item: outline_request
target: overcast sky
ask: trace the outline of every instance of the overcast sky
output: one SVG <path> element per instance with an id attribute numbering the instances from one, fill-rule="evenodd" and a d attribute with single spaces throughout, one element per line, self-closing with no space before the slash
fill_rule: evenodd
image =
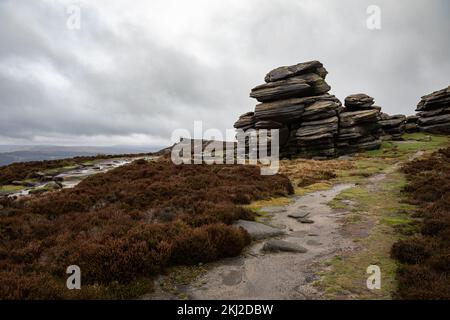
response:
<path id="1" fill-rule="evenodd" d="M 238 0 L 234 1 L 110 0 L 49 1 L 29 0 L 0 0 L 0 144 L 111 145 L 115 144 L 164 145 L 168 143 L 173 130 L 179 128 L 192 129 L 194 120 L 203 120 L 205 128 L 229 129 L 240 114 L 253 110 L 256 101 L 247 97 L 251 88 L 262 83 L 266 73 L 275 67 L 311 60 L 320 60 L 329 72 L 327 79 L 332 93 L 342 100 L 349 94 L 362 92 L 371 95 L 386 113 L 412 114 L 421 96 L 449 85 L 450 63 L 449 58 L 450 0 L 347 1 L 339 0 Z M 369 30 L 366 25 L 367 7 L 373 3 L 381 8 L 381 30 Z M 81 8 L 80 30 L 67 28 L 68 9 L 73 3 Z"/>

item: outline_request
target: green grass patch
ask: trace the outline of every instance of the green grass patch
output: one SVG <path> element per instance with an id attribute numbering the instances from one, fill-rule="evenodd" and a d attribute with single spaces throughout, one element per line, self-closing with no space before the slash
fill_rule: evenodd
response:
<path id="1" fill-rule="evenodd" d="M 398 264 L 390 256 L 390 250 L 394 242 L 398 240 L 400 236 L 397 231 L 397 227 L 402 226 L 411 227 L 412 220 L 404 213 L 414 207 L 401 203 L 401 196 L 400 191 L 406 181 L 401 173 L 394 171 L 389 174 L 372 189 L 367 183 L 345 190 L 328 204 L 334 208 L 349 209 L 347 204 L 341 201 L 346 200 L 352 200 L 352 209 L 346 216 L 344 220 L 344 229 L 349 230 L 351 238 L 358 244 L 359 248 L 353 252 L 332 259 L 324 264 L 325 268 L 320 274 L 322 278 L 315 284 L 322 289 L 327 299 L 392 299 L 392 293 L 396 288 L 395 276 Z M 381 290 L 367 290 L 366 281 L 369 275 L 365 272 L 369 265 L 378 265 L 381 270 L 382 279 Z M 363 229 L 367 228 L 365 235 L 351 234 L 353 228 L 357 231 L 359 227 Z"/>
<path id="2" fill-rule="evenodd" d="M 394 217 L 386 217 L 381 219 L 380 222 L 384 224 L 392 226 L 404 224 L 407 224 L 411 222 L 411 219 L 407 217 L 403 217 L 398 216 Z"/>
<path id="3" fill-rule="evenodd" d="M 404 134 L 402 137 L 404 141 L 389 141 L 383 142 L 380 149 L 368 151 L 362 154 L 370 158 L 392 158 L 403 159 L 419 150 L 426 151 L 434 151 L 446 145 L 449 141 L 449 136 L 437 135 L 425 133 L 415 133 L 411 134 Z"/>
<path id="4" fill-rule="evenodd" d="M 358 184 L 364 182 L 366 178 L 371 176 L 382 172 L 388 168 L 394 162 L 390 161 L 386 161 L 385 159 L 371 158 L 363 158 L 359 157 L 352 160 L 352 168 L 345 170 L 337 170 L 336 174 L 337 178 L 333 182 L 342 183 L 354 183 Z"/>
<path id="5" fill-rule="evenodd" d="M 321 182 L 319 183 L 315 183 L 310 185 L 306 187 L 299 187 L 295 188 L 295 195 L 299 196 L 304 195 L 308 193 L 319 191 L 322 191 L 330 189 L 332 186 L 332 184 L 330 183 L 325 182 Z"/>
<path id="6" fill-rule="evenodd" d="M 0 186 L 0 195 L 3 194 L 3 195 L 12 193 L 19 192 L 25 188 L 24 186 L 8 185 L 4 185 Z"/>
<path id="7" fill-rule="evenodd" d="M 56 175 L 69 171 L 75 170 L 79 167 L 76 165 L 71 165 L 62 167 L 58 168 L 50 169 L 44 171 L 45 174 L 52 175 Z"/>
<path id="8" fill-rule="evenodd" d="M 352 210 L 356 210 L 357 212 L 366 211 L 372 203 L 377 201 L 376 197 L 363 186 L 358 186 L 345 190 L 339 194 L 332 200 L 327 204 L 331 207 L 336 209 L 339 208 L 348 208 L 347 204 L 342 201 L 346 200 L 351 200 L 352 202 L 356 202 L 357 206 Z"/>
<path id="9" fill-rule="evenodd" d="M 255 201 L 250 204 L 242 206 L 245 208 L 253 211 L 260 215 L 265 215 L 263 214 L 265 213 L 260 210 L 264 207 L 275 206 L 281 206 L 289 204 L 292 200 L 292 198 L 288 197 L 276 197 L 265 200 L 261 200 Z"/>
<path id="10" fill-rule="evenodd" d="M 390 258 L 390 249 L 394 240 L 389 227 L 383 226 L 376 226 L 369 237 L 358 242 L 363 248 L 357 254 L 335 258 L 328 262 L 328 266 L 326 270 L 321 273 L 322 279 L 314 284 L 325 291 L 325 298 L 330 299 L 390 299 L 393 291 L 396 287 L 395 274 L 397 267 L 397 263 Z M 381 270 L 381 290 L 367 290 L 366 281 L 369 275 L 365 271 L 369 265 L 378 265 Z"/>
<path id="11" fill-rule="evenodd" d="M 182 300 L 187 299 L 187 295 L 180 290 L 181 287 L 188 285 L 192 283 L 196 280 L 202 275 L 206 274 L 206 269 L 204 265 L 199 265 L 195 266 L 180 266 L 168 268 L 166 271 L 166 275 L 162 279 L 159 285 L 162 291 L 169 293 L 176 296 Z"/>

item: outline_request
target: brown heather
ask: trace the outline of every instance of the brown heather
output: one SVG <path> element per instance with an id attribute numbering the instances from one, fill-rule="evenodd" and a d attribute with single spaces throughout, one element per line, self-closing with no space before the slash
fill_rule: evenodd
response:
<path id="1" fill-rule="evenodd" d="M 237 219 L 253 219 L 254 213 L 239 206 L 255 200 L 291 194 L 293 189 L 287 177 L 281 175 L 261 176 L 259 168 L 254 166 L 202 165 L 189 165 L 175 166 L 170 161 L 149 162 L 138 160 L 129 165 L 89 177 L 74 188 L 21 200 L 1 199 L 0 204 L 0 299 L 130 298 L 146 293 L 150 288 L 150 279 L 172 265 L 204 263 L 225 257 L 236 256 L 251 240 L 246 232 L 230 225 Z M 65 286 L 67 265 L 79 265 L 82 273 L 82 290 L 68 290 Z"/>
<path id="2" fill-rule="evenodd" d="M 450 299 L 450 147 L 434 153 L 428 159 L 416 160 L 405 165 L 403 169 L 409 182 L 405 189 L 410 202 L 418 206 L 417 216 L 422 218 L 420 233 L 409 239 L 399 241 L 392 247 L 392 255 L 402 263 L 398 273 L 399 284 L 397 293 L 397 297 L 401 299 Z"/>
<path id="3" fill-rule="evenodd" d="M 135 157 L 151 155 L 153 154 L 124 154 L 122 155 L 109 155 L 87 156 L 83 156 L 71 158 L 55 160 L 34 161 L 13 163 L 6 166 L 0 166 L 0 185 L 7 185 L 14 181 L 18 181 L 22 180 L 35 178 L 35 172 L 60 168 L 70 166 L 82 165 L 83 163 L 96 160 L 109 159 L 120 157 Z"/>

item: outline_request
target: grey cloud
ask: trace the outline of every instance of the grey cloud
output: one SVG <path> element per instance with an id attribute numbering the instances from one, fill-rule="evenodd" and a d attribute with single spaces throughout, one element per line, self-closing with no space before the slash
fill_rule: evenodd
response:
<path id="1" fill-rule="evenodd" d="M 101 5 L 82 4 L 82 29 L 74 32 L 65 27 L 67 2 L 36 2 L 3 0 L 0 5 L 0 135 L 5 141 L 16 140 L 34 142 L 38 136 L 57 141 L 61 137 L 76 142 L 83 137 L 109 137 L 112 145 L 118 137 L 131 137 L 138 134 L 147 136 L 150 144 L 169 139 L 172 130 L 181 127 L 191 129 L 194 120 L 204 120 L 204 126 L 224 130 L 231 127 L 238 115 L 251 109 L 256 102 L 248 97 L 249 89 L 262 82 L 266 72 L 275 67 L 313 59 L 321 60 L 330 72 L 328 79 L 334 93 L 341 99 L 350 93 L 365 92 L 375 97 L 377 102 L 386 112 L 411 114 L 421 95 L 448 85 L 450 66 L 448 58 L 450 24 L 446 15 L 450 6 L 447 1 L 376 1 L 382 11 L 382 30 L 372 31 L 365 28 L 366 8 L 372 1 L 286 1 L 242 1 L 232 6 L 216 3 L 214 9 L 193 6 L 192 12 L 173 13 L 188 16 L 198 10 L 208 10 L 206 31 L 187 30 L 174 39 L 162 29 L 147 28 L 132 19 L 121 21 L 113 28 L 107 21 Z M 35 74 L 27 74 L 29 66 L 39 66 Z M 106 11 L 110 14 L 122 15 L 120 11 Z"/>

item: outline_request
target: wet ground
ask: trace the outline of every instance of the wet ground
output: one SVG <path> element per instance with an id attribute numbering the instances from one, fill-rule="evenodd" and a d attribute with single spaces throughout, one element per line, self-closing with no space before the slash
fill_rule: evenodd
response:
<path id="1" fill-rule="evenodd" d="M 227 259 L 210 264 L 207 272 L 193 283 L 180 289 L 188 299 L 320 299 L 320 294 L 312 284 L 316 279 L 317 263 L 354 249 L 354 245 L 352 241 L 341 233 L 341 219 L 345 213 L 331 209 L 327 204 L 339 193 L 354 186 L 353 184 L 339 184 L 326 191 L 320 191 L 296 197 L 288 205 L 268 207 L 261 209 L 266 212 L 265 223 L 284 231 L 286 235 L 275 237 L 308 249 L 306 253 L 274 252 L 263 252 L 262 248 L 268 239 L 255 242 L 240 256 L 236 258 Z M 162 291 L 158 291 L 146 298 L 155 299 L 168 299 L 175 298 Z M 288 215 L 306 215 L 314 223 L 302 223 Z"/>
<path id="2" fill-rule="evenodd" d="M 130 163 L 133 161 L 144 158 L 147 160 L 153 160 L 158 157 L 130 157 L 128 158 L 122 158 L 99 160 L 95 161 L 95 163 L 88 165 L 81 165 L 76 168 L 53 176 L 52 181 L 57 181 L 61 188 L 73 188 L 85 178 L 98 173 L 103 173 L 113 169 Z M 44 188 L 50 181 L 36 183 L 33 187 L 27 187 L 18 192 L 9 194 L 8 196 L 15 196 L 19 197 L 26 196 L 33 192 L 33 190 L 38 190 Z"/>

